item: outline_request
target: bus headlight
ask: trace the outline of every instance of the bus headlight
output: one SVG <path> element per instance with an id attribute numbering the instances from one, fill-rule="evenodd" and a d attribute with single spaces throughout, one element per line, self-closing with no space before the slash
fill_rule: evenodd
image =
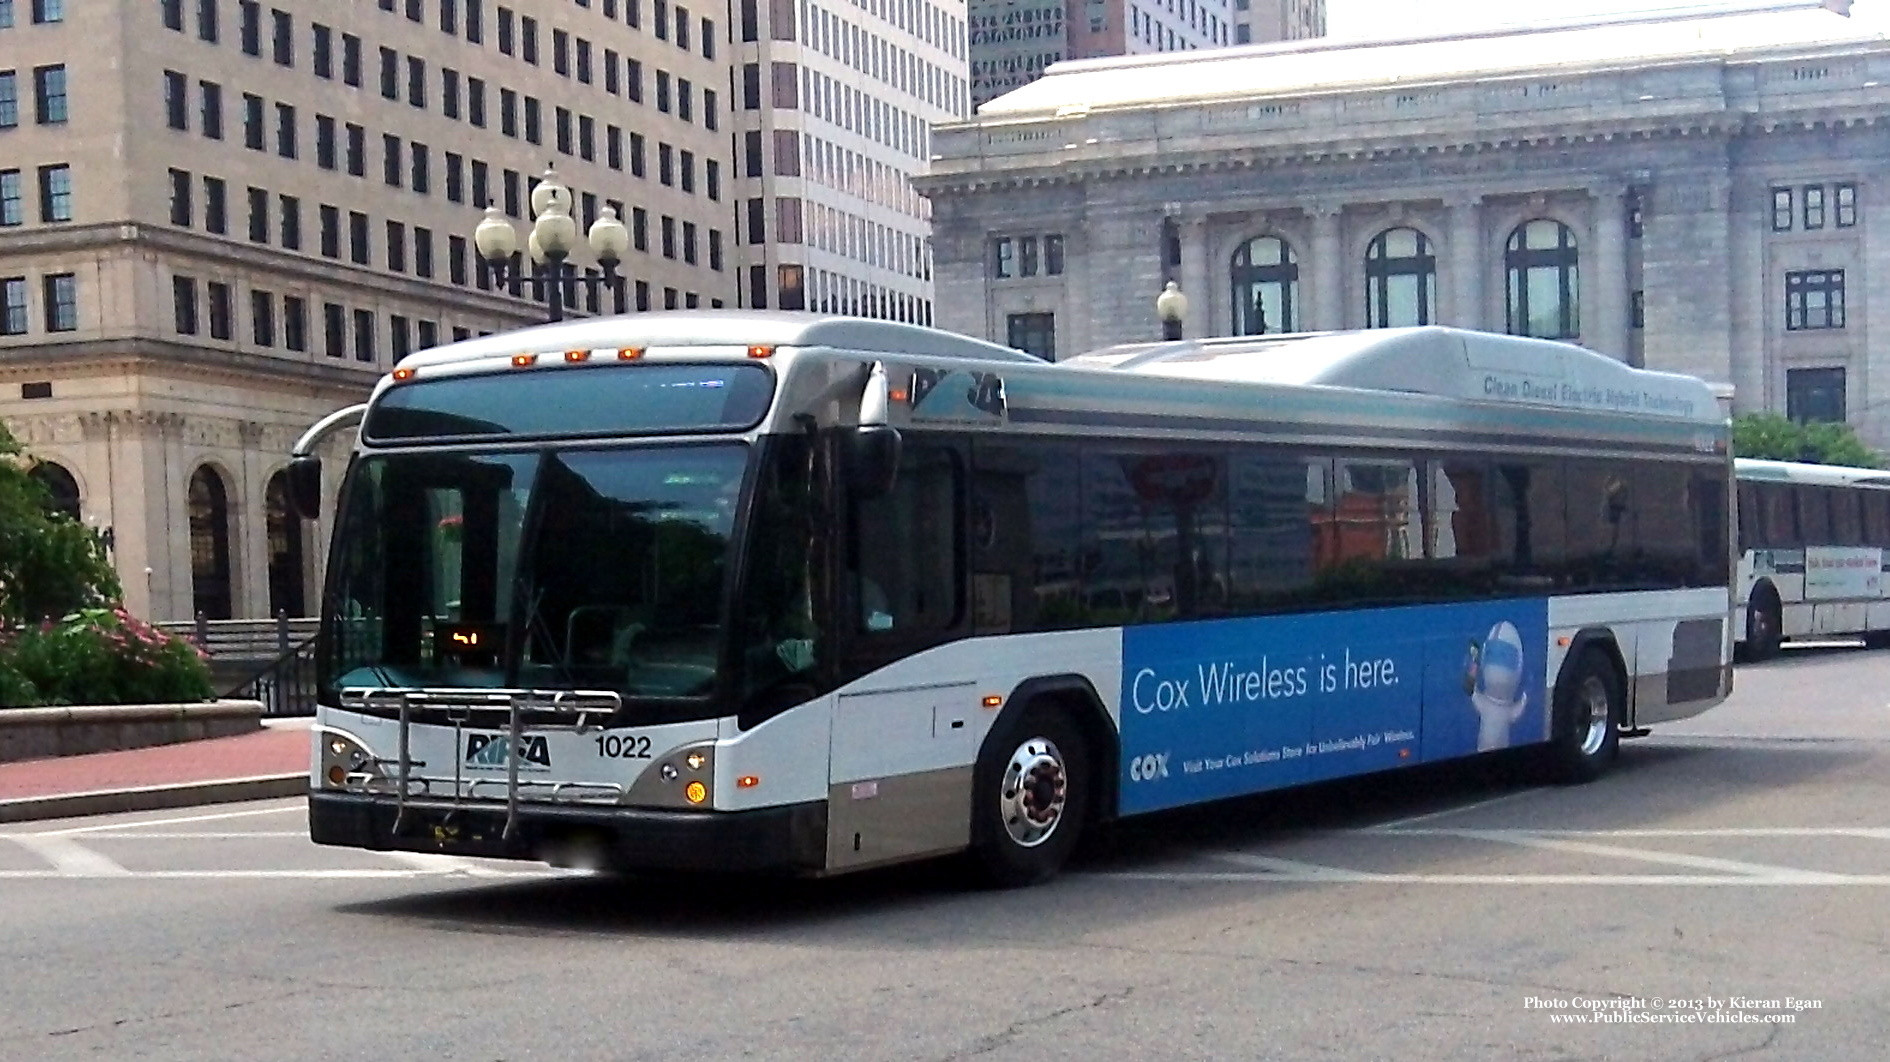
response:
<path id="1" fill-rule="evenodd" d="M 321 734 L 322 763 L 320 771 L 321 784 L 328 788 L 346 788 L 349 777 L 365 774 L 370 778 L 378 778 L 380 773 L 374 757 L 368 749 L 355 739 L 335 731 L 328 731 Z"/>

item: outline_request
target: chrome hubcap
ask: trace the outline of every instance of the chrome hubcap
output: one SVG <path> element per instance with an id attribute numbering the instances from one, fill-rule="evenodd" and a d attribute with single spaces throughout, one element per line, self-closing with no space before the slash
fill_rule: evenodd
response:
<path id="1" fill-rule="evenodd" d="M 1611 722 L 1611 707 L 1606 685 L 1599 676 L 1590 675 L 1584 679 L 1577 693 L 1577 724 L 1581 729 L 1582 737 L 1580 749 L 1583 756 L 1593 756 L 1599 753 L 1605 742 Z"/>
<path id="2" fill-rule="evenodd" d="M 1022 847 L 1036 847 L 1052 836 L 1061 820 L 1067 795 L 1067 776 L 1062 756 L 1053 742 L 1041 737 L 1033 737 L 1017 747 L 1010 757 L 1002 778 L 1000 794 L 1000 809 L 1005 829 L 1011 840 Z"/>

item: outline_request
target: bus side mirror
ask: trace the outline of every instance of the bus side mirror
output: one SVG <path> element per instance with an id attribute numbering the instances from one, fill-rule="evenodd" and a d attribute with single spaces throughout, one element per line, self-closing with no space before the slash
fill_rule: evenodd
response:
<path id="1" fill-rule="evenodd" d="M 891 491 L 896 481 L 902 443 L 901 434 L 897 429 L 883 424 L 858 426 L 849 440 L 848 471 L 849 486 L 856 497 L 869 498 L 883 496 Z"/>
<path id="2" fill-rule="evenodd" d="M 319 518 L 321 503 L 321 458 L 310 455 L 292 457 L 286 471 L 286 488 L 292 506 L 301 518 L 312 520 Z"/>

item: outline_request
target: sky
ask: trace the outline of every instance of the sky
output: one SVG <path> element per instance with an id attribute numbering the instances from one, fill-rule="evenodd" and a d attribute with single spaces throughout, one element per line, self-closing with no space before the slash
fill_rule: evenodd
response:
<path id="1" fill-rule="evenodd" d="M 1618 13 L 1680 7 L 1712 6 L 1711 0 L 1534 0 L 1533 4 L 1519 0 L 1327 0 L 1328 34 L 1335 37 L 1386 36 L 1477 28 L 1519 22 L 1552 21 Z M 1890 18 L 1890 0 L 1857 0 L 1852 17 Z"/>

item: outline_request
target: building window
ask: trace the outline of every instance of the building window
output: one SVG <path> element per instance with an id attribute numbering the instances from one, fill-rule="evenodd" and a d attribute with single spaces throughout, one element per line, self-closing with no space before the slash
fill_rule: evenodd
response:
<path id="1" fill-rule="evenodd" d="M 1436 261 L 1430 241 L 1422 232 L 1406 226 L 1381 232 L 1368 246 L 1366 262 L 1367 328 L 1422 326 L 1436 321 Z"/>
<path id="2" fill-rule="evenodd" d="M 1578 306 L 1578 248 L 1571 228 L 1550 219 L 1536 219 L 1519 226 L 1511 233 L 1506 250 L 1507 290 L 1507 330 L 1510 334 L 1552 339 L 1576 339 L 1580 333 Z"/>
<path id="3" fill-rule="evenodd" d="M 273 62 L 284 67 L 293 67 L 292 19 L 290 14 L 280 10 L 272 9 L 273 37 L 272 42 Z"/>
<path id="4" fill-rule="evenodd" d="M 1049 312 L 1032 312 L 1028 313 L 1012 313 L 1007 316 L 1007 343 L 1011 347 L 1050 361 L 1055 361 L 1055 333 L 1054 314 Z"/>
<path id="5" fill-rule="evenodd" d="M 16 169 L 0 170 L 0 227 L 20 226 L 23 222 L 23 196 L 20 171 Z"/>
<path id="6" fill-rule="evenodd" d="M 277 152 L 281 158 L 292 159 L 297 158 L 297 133 L 295 108 L 291 105 L 279 103 L 276 105 L 277 121 Z"/>
<path id="7" fill-rule="evenodd" d="M 1845 369 L 1840 367 L 1788 369 L 1786 375 L 1787 415 L 1791 420 L 1799 422 L 1823 421 L 1828 422 L 1843 422 L 1846 418 L 1846 392 Z"/>
<path id="8" fill-rule="evenodd" d="M 199 81 L 200 90 L 202 131 L 206 138 L 220 140 L 224 137 L 221 112 L 221 93 L 219 84 L 206 81 Z"/>
<path id="9" fill-rule="evenodd" d="M 1019 267 L 1017 241 L 1010 237 L 996 237 L 991 240 L 990 251 L 991 274 L 994 279 L 1007 279 L 1017 276 Z"/>
<path id="10" fill-rule="evenodd" d="M 188 131 L 188 120 L 187 79 L 182 73 L 168 70 L 164 72 L 164 97 L 167 125 L 170 129 Z"/>
<path id="11" fill-rule="evenodd" d="M 331 259 L 339 257 L 339 234 L 340 220 L 338 208 L 324 204 L 319 207 L 320 252 L 323 256 Z"/>
<path id="12" fill-rule="evenodd" d="M 347 122 L 345 126 L 346 140 L 346 170 L 350 176 L 365 177 L 365 131 L 362 126 Z"/>
<path id="13" fill-rule="evenodd" d="M 72 199 L 70 166 L 63 164 L 47 166 L 38 168 L 41 220 L 48 223 L 72 221 L 74 216 Z"/>
<path id="14" fill-rule="evenodd" d="M 68 102 L 66 82 L 66 68 L 62 65 L 35 67 L 34 72 L 37 123 L 41 125 L 64 124 L 68 118 Z"/>
<path id="15" fill-rule="evenodd" d="M 198 35 L 201 40 L 216 44 L 219 38 L 218 23 L 218 9 L 217 0 L 198 0 L 197 6 L 198 18 Z"/>
<path id="16" fill-rule="evenodd" d="M 261 151 L 266 150 L 264 123 L 264 100 L 259 96 L 246 93 L 244 97 L 244 130 L 245 146 L 250 150 Z M 174 128 L 185 128 L 177 124 Z"/>
<path id="17" fill-rule="evenodd" d="M 1294 331 L 1298 317 L 1298 267 L 1296 254 L 1290 245 L 1278 237 L 1262 236 L 1247 241 L 1236 252 L 1231 266 L 1233 326 L 1235 335 L 1255 335 Z"/>
<path id="18" fill-rule="evenodd" d="M 188 484 L 187 493 L 194 613 L 208 619 L 229 619 L 232 614 L 232 597 L 228 498 L 222 477 L 208 465 L 202 465 L 194 472 Z"/>
<path id="19" fill-rule="evenodd" d="M 360 87 L 362 83 L 362 43 L 359 37 L 344 33 L 342 38 L 343 44 L 343 79 L 345 84 L 351 87 Z"/>
<path id="20" fill-rule="evenodd" d="M 208 308 L 208 328 L 211 339 L 228 340 L 232 335 L 232 319 L 231 292 L 227 283 L 207 282 L 206 289 Z"/>
<path id="21" fill-rule="evenodd" d="M 239 0 L 239 47 L 244 54 L 251 56 L 260 56 L 260 4 L 255 0 Z"/>
<path id="22" fill-rule="evenodd" d="M 227 210 L 225 182 L 221 178 L 207 177 L 203 178 L 205 209 L 204 215 L 206 231 L 212 234 L 221 235 L 227 234 Z"/>
<path id="23" fill-rule="evenodd" d="M 333 80 L 333 63 L 332 30 L 328 26 L 317 23 L 312 25 L 312 67 L 316 77 Z"/>
<path id="24" fill-rule="evenodd" d="M 16 128 L 19 119 L 18 108 L 18 84 L 16 71 L 11 70 L 0 71 L 0 129 Z"/>
<path id="25" fill-rule="evenodd" d="M 1058 276 L 1064 272 L 1064 243 L 1062 234 L 1048 234 L 1043 237 L 1043 271 L 1045 276 Z"/>
<path id="26" fill-rule="evenodd" d="M 364 309 L 358 309 L 353 312 L 355 361 L 372 364 L 376 358 L 376 322 L 374 312 Z"/>
<path id="27" fill-rule="evenodd" d="M 397 273 L 405 273 L 407 264 L 406 259 L 407 244 L 405 224 L 390 220 L 386 222 L 386 243 L 385 250 L 388 270 Z"/>
<path id="28" fill-rule="evenodd" d="M 170 202 L 169 211 L 170 221 L 173 225 L 188 227 L 193 224 L 193 185 L 191 175 L 186 171 L 173 168 L 168 171 L 170 186 Z"/>
<path id="29" fill-rule="evenodd" d="M 334 303 L 325 303 L 324 308 L 324 346 L 326 356 L 337 359 L 345 357 L 346 349 L 345 339 L 346 323 L 346 314 L 343 307 Z"/>
<path id="30" fill-rule="evenodd" d="M 1793 191 L 1789 188 L 1772 188 L 1771 192 L 1772 206 L 1772 231 L 1777 232 L 1791 231 L 1793 223 Z"/>
<path id="31" fill-rule="evenodd" d="M 254 345 L 267 348 L 275 346 L 276 332 L 273 293 L 258 289 L 251 289 L 251 302 L 252 338 Z"/>
<path id="32" fill-rule="evenodd" d="M 176 332 L 183 335 L 195 335 L 198 331 L 198 299 L 196 282 L 192 278 L 181 276 L 173 276 L 174 327 Z"/>
<path id="33" fill-rule="evenodd" d="M 300 231 L 300 202 L 299 197 L 282 194 L 279 198 L 280 220 L 280 243 L 283 248 L 289 250 L 299 250 L 301 246 Z"/>
<path id="34" fill-rule="evenodd" d="M 365 266 L 370 264 L 371 251 L 367 216 L 359 212 L 350 212 L 350 258 L 353 263 Z"/>
<path id="35" fill-rule="evenodd" d="M 1822 229 L 1825 224 L 1825 195 L 1823 186 L 1819 185 L 1804 186 L 1802 193 L 1803 227 L 1807 231 Z"/>
<path id="36" fill-rule="evenodd" d="M 76 279 L 73 273 L 47 275 L 43 279 L 43 297 L 45 305 L 45 324 L 47 332 L 68 332 L 77 330 L 76 289 Z"/>
<path id="37" fill-rule="evenodd" d="M 1786 274 L 1786 329 L 1790 331 L 1841 329 L 1845 327 L 1845 273 L 1842 269 L 1793 271 Z"/>
<path id="38" fill-rule="evenodd" d="M 1855 226 L 1857 217 L 1856 186 L 1853 182 L 1837 183 L 1834 187 L 1835 224 L 1837 228 L 1849 228 Z"/>
<path id="39" fill-rule="evenodd" d="M 307 303 L 302 297 L 285 296 L 283 302 L 283 330 L 284 346 L 291 351 L 302 352 L 307 351 Z"/>
<path id="40" fill-rule="evenodd" d="M 22 335 L 26 333 L 28 318 L 27 295 L 27 283 L 24 277 L 0 278 L 0 335 Z"/>

